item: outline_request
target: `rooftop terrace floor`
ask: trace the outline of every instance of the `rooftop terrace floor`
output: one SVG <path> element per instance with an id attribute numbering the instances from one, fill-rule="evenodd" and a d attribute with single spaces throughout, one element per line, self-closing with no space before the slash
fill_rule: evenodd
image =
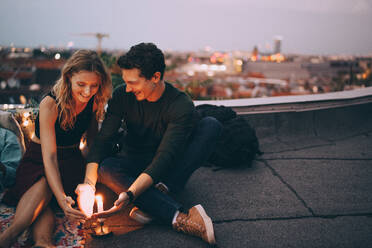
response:
<path id="1" fill-rule="evenodd" d="M 245 116 L 256 129 L 264 154 L 256 160 L 251 168 L 215 170 L 208 167 L 202 167 L 193 174 L 182 194 L 176 196 L 186 207 L 201 203 L 214 222 L 217 247 L 332 247 L 372 247 L 372 102 L 349 106 L 298 112 L 263 113 Z M 170 227 L 155 223 L 143 227 L 128 219 L 124 212 L 119 220 L 107 220 L 114 232 L 113 236 L 106 239 L 94 239 L 88 237 L 86 247 L 184 247 L 209 247 L 204 242 L 196 238 L 173 231 Z"/>

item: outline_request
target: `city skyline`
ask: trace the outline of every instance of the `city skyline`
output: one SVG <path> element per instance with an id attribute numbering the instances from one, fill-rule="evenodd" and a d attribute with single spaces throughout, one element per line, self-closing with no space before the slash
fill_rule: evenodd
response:
<path id="1" fill-rule="evenodd" d="M 49 1 L 45 0 L 31 1 L 21 0 L 15 1 L 5 0 L 0 2 L 0 46 L 28 46 L 33 47 L 46 46 L 86 48 L 94 49 L 97 45 L 97 38 L 79 35 L 85 33 L 107 33 L 111 37 L 102 39 L 102 49 L 127 49 L 138 42 L 155 42 L 161 49 L 186 51 L 201 50 L 208 46 L 214 50 L 227 51 L 238 50 L 251 51 L 255 45 L 262 51 L 273 51 L 275 37 L 282 36 L 282 53 L 327 54 L 372 55 L 372 33 L 369 26 L 372 21 L 372 0 L 321 0 L 307 1 L 283 0 L 279 2 L 274 0 L 264 0 L 260 1 L 246 0 L 217 1 L 207 0 L 172 1 L 168 0 L 153 1 L 147 0 L 134 2 L 104 1 Z"/>

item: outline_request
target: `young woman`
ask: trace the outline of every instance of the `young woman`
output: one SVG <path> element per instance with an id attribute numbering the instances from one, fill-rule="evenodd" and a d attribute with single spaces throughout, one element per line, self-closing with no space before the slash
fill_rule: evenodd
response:
<path id="1" fill-rule="evenodd" d="M 35 134 L 17 170 L 16 183 L 5 195 L 3 201 L 11 206 L 18 203 L 14 220 L 12 224 L 5 232 L 0 235 L 0 247 L 9 247 L 24 230 L 32 224 L 32 231 L 35 247 L 53 247 L 54 214 L 49 204 L 53 196 L 64 213 L 69 219 L 84 221 L 85 215 L 71 206 L 75 203 L 72 197 L 76 186 L 83 181 L 85 172 L 85 163 L 78 145 L 84 133 L 87 133 L 88 142 L 97 129 L 97 121 L 103 117 L 104 106 L 111 95 L 112 88 L 111 79 L 102 61 L 94 51 L 80 50 L 73 54 L 63 67 L 60 78 L 54 86 L 51 92 L 41 100 L 39 112 L 35 125 Z"/>

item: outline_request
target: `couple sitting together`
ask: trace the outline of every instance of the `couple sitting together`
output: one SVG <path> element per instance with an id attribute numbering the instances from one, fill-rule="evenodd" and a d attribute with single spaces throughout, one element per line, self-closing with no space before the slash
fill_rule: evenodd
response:
<path id="1" fill-rule="evenodd" d="M 93 51 L 79 50 L 70 57 L 62 69 L 60 78 L 49 93 L 42 99 L 35 125 L 35 133 L 17 169 L 15 185 L 6 191 L 3 202 L 9 205 L 17 206 L 14 220 L 10 227 L 0 235 L 0 247 L 9 247 L 24 230 L 32 225 L 33 246 L 46 247 L 53 247 L 54 212 L 50 206 L 51 201 L 56 201 L 67 218 L 83 222 L 92 216 L 96 183 L 102 183 L 119 195 L 112 208 L 92 217 L 106 217 L 114 214 L 132 202 L 136 207 L 131 211 L 131 216 L 138 219 L 149 216 L 172 226 L 175 230 L 197 236 L 211 244 L 215 243 L 213 223 L 200 204 L 186 209 L 168 194 L 182 191 L 187 181 L 193 172 L 207 161 L 221 132 L 221 124 L 212 117 L 199 118 L 192 101 L 187 95 L 164 81 L 165 62 L 163 52 L 151 43 L 141 43 L 133 47 L 117 60 L 125 84 L 117 88 L 113 93 L 110 75 L 98 55 Z M 121 152 L 112 156 L 112 142 L 123 125 L 126 131 Z M 86 160 L 82 155 L 79 145 L 82 135 L 86 135 L 89 150 Z M 81 210 L 72 207 L 77 199 Z M 98 122 L 103 119 L 102 125 L 98 132 Z M 89 199 L 85 202 L 79 202 L 79 199 Z"/>

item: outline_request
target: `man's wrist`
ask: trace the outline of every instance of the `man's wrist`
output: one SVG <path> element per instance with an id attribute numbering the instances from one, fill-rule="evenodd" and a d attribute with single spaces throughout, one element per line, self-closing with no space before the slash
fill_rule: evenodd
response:
<path id="1" fill-rule="evenodd" d="M 84 184 L 86 184 L 90 185 L 94 192 L 96 191 L 95 185 L 91 180 L 87 179 L 85 179 L 84 182 Z"/>
<path id="2" fill-rule="evenodd" d="M 132 191 L 128 190 L 127 192 L 126 190 L 126 193 L 129 199 L 129 203 L 132 203 L 134 200 L 134 195 Z"/>

